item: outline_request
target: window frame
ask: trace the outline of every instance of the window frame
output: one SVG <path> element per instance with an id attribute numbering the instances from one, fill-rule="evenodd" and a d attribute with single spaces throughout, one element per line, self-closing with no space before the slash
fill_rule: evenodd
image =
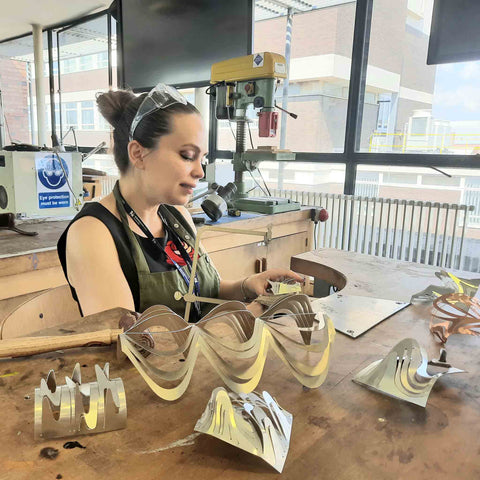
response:
<path id="1" fill-rule="evenodd" d="M 373 7 L 374 0 L 356 0 L 356 9 L 354 27 L 346 124 L 344 151 L 336 153 L 296 152 L 296 161 L 314 163 L 340 163 L 345 164 L 345 173 L 344 194 L 354 196 L 358 165 L 366 165 L 416 167 L 440 167 L 480 169 L 480 159 L 476 155 L 404 153 L 390 153 L 360 152 L 359 145 L 362 125 L 368 57 Z M 215 100 L 211 96 L 210 103 L 210 130 L 209 147 L 210 155 L 209 162 L 212 163 L 216 158 L 233 159 L 233 151 L 217 149 L 218 126 L 215 116 Z"/>

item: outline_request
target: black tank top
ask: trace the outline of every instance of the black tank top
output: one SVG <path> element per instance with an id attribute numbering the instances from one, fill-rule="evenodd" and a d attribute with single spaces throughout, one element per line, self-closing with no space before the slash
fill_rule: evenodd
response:
<path id="1" fill-rule="evenodd" d="M 108 229 L 113 237 L 118 254 L 120 264 L 133 296 L 136 311 L 139 311 L 139 307 L 140 299 L 138 277 L 136 267 L 131 253 L 129 240 L 121 221 L 106 208 L 101 204 L 97 202 L 91 202 L 84 204 L 82 209 L 74 218 L 70 223 L 58 241 L 57 248 L 60 261 L 66 278 L 70 286 L 73 298 L 79 303 L 75 290 L 68 280 L 66 261 L 66 240 L 68 231 L 71 225 L 80 218 L 87 216 L 92 216 L 102 221 Z M 175 266 L 168 263 L 166 254 L 157 250 L 149 239 L 138 235 L 134 233 L 138 240 L 146 259 L 149 268 L 152 273 L 175 270 Z M 182 215 L 175 207 L 167 206 L 181 223 L 190 230 L 192 230 Z M 158 238 L 161 244 L 164 248 L 168 242 L 167 232 L 164 237 Z"/>

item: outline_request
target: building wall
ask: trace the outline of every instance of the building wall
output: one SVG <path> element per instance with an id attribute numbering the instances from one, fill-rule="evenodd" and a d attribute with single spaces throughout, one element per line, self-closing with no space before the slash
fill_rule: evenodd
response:
<path id="1" fill-rule="evenodd" d="M 28 90 L 26 62 L 12 60 L 0 57 L 0 89 L 2 93 L 2 98 L 8 129 L 5 125 L 5 141 L 8 145 L 10 142 L 9 130 L 13 141 L 19 141 L 25 143 L 31 143 L 32 141 L 29 130 L 28 105 Z"/>
<path id="2" fill-rule="evenodd" d="M 403 58 L 401 73 L 401 86 L 420 91 L 421 92 L 433 93 L 435 82 L 435 75 L 436 67 L 426 65 L 425 63 L 427 56 L 429 37 L 414 28 L 407 26 L 404 36 L 402 59 Z"/>
<path id="3" fill-rule="evenodd" d="M 371 27 L 370 44 L 368 61 L 369 65 L 373 65 L 397 74 L 401 74 L 403 61 L 402 48 L 405 32 L 405 25 L 407 13 L 407 0 L 383 0 L 374 2 L 373 13 Z M 394 54 L 396 50 L 399 54 Z"/>

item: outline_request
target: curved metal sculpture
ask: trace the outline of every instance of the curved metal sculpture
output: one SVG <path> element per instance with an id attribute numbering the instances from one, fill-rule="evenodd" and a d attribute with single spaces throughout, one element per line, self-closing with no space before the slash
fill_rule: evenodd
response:
<path id="1" fill-rule="evenodd" d="M 57 385 L 55 374 L 51 369 L 46 379 L 41 379 L 40 388 L 35 389 L 35 411 L 34 420 L 35 438 L 48 439 L 73 435 L 103 432 L 125 428 L 127 413 L 125 393 L 121 378 L 109 379 L 109 366 L 107 362 L 103 369 L 95 364 L 96 382 L 81 383 L 80 363 L 76 363 L 71 378 L 65 376 L 66 384 L 61 386 Z"/>
<path id="2" fill-rule="evenodd" d="M 270 395 L 269 393 L 264 391 L 261 395 L 256 393 L 242 394 L 228 393 L 224 388 L 220 387 L 214 390 L 203 414 L 196 424 L 195 431 L 211 435 L 234 446 L 253 454 L 259 456 L 281 473 L 288 453 L 293 417 L 290 413 L 282 409 Z"/>
<path id="3" fill-rule="evenodd" d="M 333 324 L 326 315 L 319 317 L 312 310 L 308 297 L 304 295 L 294 295 L 282 299 L 271 307 L 259 318 L 255 318 L 242 302 L 233 301 L 217 306 L 196 324 L 188 324 L 166 306 L 153 306 L 145 311 L 134 326 L 119 336 L 121 348 L 153 391 L 161 398 L 172 401 L 182 397 L 188 386 L 200 351 L 227 386 L 236 393 L 248 393 L 253 391 L 259 383 L 269 351 L 273 350 L 299 382 L 309 388 L 317 388 L 324 382 L 328 369 L 331 345 L 335 334 Z M 138 337 L 147 329 L 155 342 L 155 348 L 149 348 L 139 342 Z"/>
<path id="4" fill-rule="evenodd" d="M 480 336 L 480 302 L 476 299 L 464 294 L 454 293 L 455 294 L 444 295 L 436 299 L 433 303 L 432 315 L 430 322 L 430 331 L 444 344 L 450 335 L 455 334 L 466 334 Z"/>
<path id="5" fill-rule="evenodd" d="M 384 394 L 396 398 L 425 407 L 432 387 L 440 376 L 450 373 L 460 373 L 464 371 L 451 367 L 447 371 L 431 375 L 427 371 L 428 362 L 426 353 L 416 340 L 410 338 L 406 338 L 393 347 L 384 359 L 373 362 L 353 377 L 353 381 Z"/>

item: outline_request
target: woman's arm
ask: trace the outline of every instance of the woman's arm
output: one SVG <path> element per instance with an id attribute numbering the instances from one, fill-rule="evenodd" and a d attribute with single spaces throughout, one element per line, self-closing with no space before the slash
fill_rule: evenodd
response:
<path id="1" fill-rule="evenodd" d="M 117 307 L 122 307 L 133 311 L 135 309 L 133 297 L 130 288 L 122 270 L 113 238 L 108 229 L 100 220 L 87 216 L 76 221 L 70 228 L 67 235 L 66 251 L 67 271 L 69 281 L 75 289 L 83 314 L 88 315 Z"/>
<path id="2" fill-rule="evenodd" d="M 268 281 L 282 281 L 286 279 L 292 279 L 303 284 L 305 278 L 290 270 L 277 268 L 275 269 L 270 269 L 264 272 L 236 280 L 229 280 L 221 279 L 218 298 L 228 300 L 239 300 L 241 301 L 254 300 L 257 296 L 267 294 L 266 290 L 269 286 Z M 186 207 L 176 207 L 184 216 L 192 228 L 195 233 L 196 231 L 195 226 L 192 218 Z"/>
<path id="3" fill-rule="evenodd" d="M 292 279 L 300 283 L 304 284 L 304 277 L 288 269 L 274 268 L 261 273 L 252 275 L 236 281 L 226 280 L 221 280 L 220 287 L 219 298 L 245 301 L 246 300 L 254 300 L 257 296 L 267 294 L 267 288 L 269 288 L 269 281 L 283 281 L 287 279 Z"/>

